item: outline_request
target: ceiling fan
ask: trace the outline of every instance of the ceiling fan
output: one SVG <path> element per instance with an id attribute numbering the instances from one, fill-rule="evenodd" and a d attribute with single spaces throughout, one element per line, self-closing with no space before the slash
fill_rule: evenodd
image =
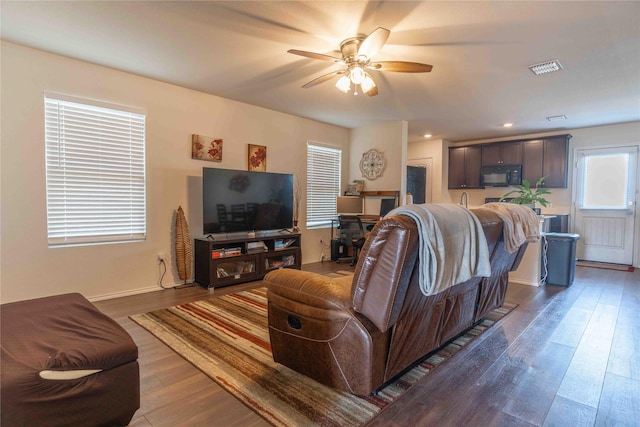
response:
<path id="1" fill-rule="evenodd" d="M 346 39 L 340 43 L 341 58 L 323 54 L 293 49 L 287 50 L 290 53 L 318 60 L 330 61 L 346 67 L 329 73 L 319 77 L 305 84 L 302 88 L 310 88 L 338 76 L 341 76 L 335 86 L 344 93 L 350 92 L 352 84 L 356 87 L 353 94 L 357 95 L 358 85 L 368 96 L 374 96 L 378 94 L 377 86 L 369 74 L 364 70 L 391 71 L 395 72 L 416 73 L 429 72 L 433 69 L 432 65 L 413 62 L 399 61 L 385 61 L 373 62 L 372 58 L 385 44 L 390 34 L 388 29 L 379 27 L 366 37 L 354 37 Z"/>

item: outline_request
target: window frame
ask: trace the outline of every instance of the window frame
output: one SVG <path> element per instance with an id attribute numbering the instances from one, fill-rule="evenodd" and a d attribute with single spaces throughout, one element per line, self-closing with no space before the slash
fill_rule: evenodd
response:
<path id="1" fill-rule="evenodd" d="M 44 93 L 45 166 L 48 246 L 52 248 L 59 247 L 143 241 L 146 236 L 146 114 L 139 109 L 51 93 Z"/>
<path id="2" fill-rule="evenodd" d="M 342 156 L 342 151 L 340 147 L 321 143 L 314 141 L 307 141 L 307 186 L 306 191 L 307 205 L 306 227 L 310 229 L 331 227 L 332 223 L 336 216 L 336 198 L 341 194 Z"/>

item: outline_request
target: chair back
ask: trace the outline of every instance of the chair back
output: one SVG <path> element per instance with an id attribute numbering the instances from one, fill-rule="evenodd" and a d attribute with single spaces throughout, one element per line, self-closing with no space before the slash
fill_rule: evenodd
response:
<path id="1" fill-rule="evenodd" d="M 361 221 L 359 217 L 355 215 L 340 215 L 339 217 L 340 239 L 342 243 L 348 246 L 353 246 L 353 241 L 365 236 L 364 229 Z"/>

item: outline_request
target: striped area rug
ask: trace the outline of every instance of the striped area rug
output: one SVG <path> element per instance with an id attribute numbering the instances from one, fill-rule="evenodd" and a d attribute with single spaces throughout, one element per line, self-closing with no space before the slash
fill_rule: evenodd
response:
<path id="1" fill-rule="evenodd" d="M 324 386 L 273 361 L 271 354 L 268 332 L 266 288 L 259 288 L 217 298 L 180 305 L 130 317 L 139 324 L 272 424 L 278 426 L 359 426 L 365 423 L 416 383 L 507 314 L 515 307 L 506 307 L 495 310 L 484 321 L 437 352 L 380 391 L 376 396 L 359 397 Z"/>

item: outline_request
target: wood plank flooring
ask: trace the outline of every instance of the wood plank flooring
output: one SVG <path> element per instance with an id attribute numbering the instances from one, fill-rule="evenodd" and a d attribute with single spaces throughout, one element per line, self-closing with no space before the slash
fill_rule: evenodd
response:
<path id="1" fill-rule="evenodd" d="M 632 273 L 577 266 L 575 281 L 571 287 L 548 286 L 538 288 L 510 283 L 506 301 L 520 305 L 498 325 L 462 350 L 373 419 L 368 426 L 601 426 L 609 425 L 640 426 L 640 269 Z M 256 284 L 243 284 L 210 292 L 199 287 L 168 290 L 98 302 L 96 306 L 122 324 L 139 346 L 141 371 L 141 407 L 132 420 L 131 426 L 267 426 L 267 423 L 194 367 L 129 319 L 129 315 L 247 289 Z M 323 273 L 351 268 L 346 265 L 326 262 L 306 265 L 303 269 Z"/>

